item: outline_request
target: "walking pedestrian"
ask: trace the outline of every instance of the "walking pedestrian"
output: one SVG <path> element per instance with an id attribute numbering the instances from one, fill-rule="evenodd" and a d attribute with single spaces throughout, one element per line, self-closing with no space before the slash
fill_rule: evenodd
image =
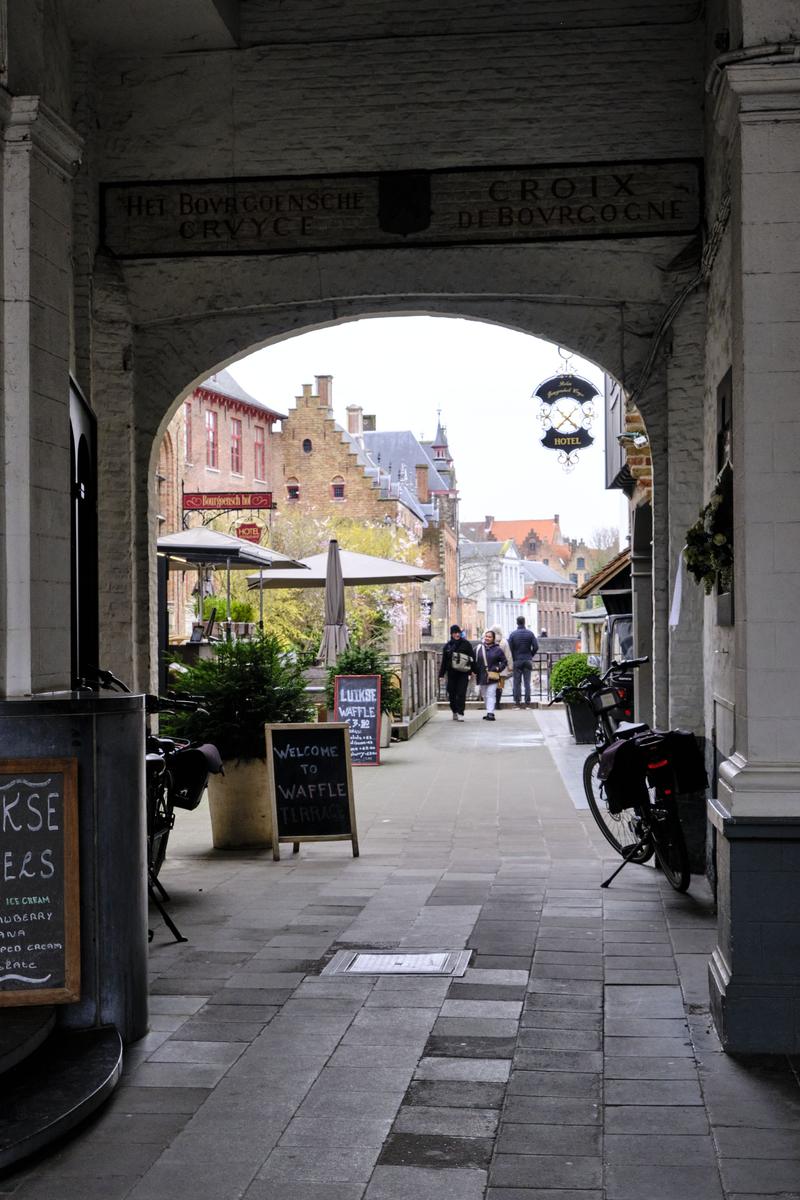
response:
<path id="1" fill-rule="evenodd" d="M 532 631 L 526 628 L 525 618 L 520 615 L 517 619 L 517 627 L 510 635 L 509 640 L 513 669 L 513 699 L 516 707 L 522 707 L 523 684 L 524 686 L 524 707 L 529 708 L 531 701 L 531 676 L 534 657 L 538 650 L 538 641 Z"/>
<path id="2" fill-rule="evenodd" d="M 498 683 L 496 697 L 496 710 L 500 709 L 505 685 L 508 679 L 512 674 L 513 667 L 512 662 L 512 654 L 509 643 L 503 634 L 501 626 L 496 625 L 492 628 L 495 638 L 495 645 L 499 646 L 505 656 L 507 664 L 506 668 L 502 671 Z"/>
<path id="3" fill-rule="evenodd" d="M 447 682 L 446 687 L 453 721 L 464 721 L 465 703 L 470 676 L 476 669 L 475 652 L 471 643 L 463 634 L 458 624 L 453 624 L 450 629 L 450 639 L 443 648 L 442 657 L 438 678 L 446 677 Z"/>
<path id="4" fill-rule="evenodd" d="M 495 715 L 497 684 L 508 661 L 500 646 L 495 645 L 495 633 L 490 629 L 485 632 L 482 644 L 478 648 L 476 654 L 477 680 L 481 695 L 485 702 L 486 711 L 483 720 L 495 721 Z"/>

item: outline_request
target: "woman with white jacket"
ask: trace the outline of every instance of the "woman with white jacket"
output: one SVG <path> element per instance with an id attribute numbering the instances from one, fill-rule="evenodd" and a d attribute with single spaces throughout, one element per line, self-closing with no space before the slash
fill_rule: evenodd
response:
<path id="1" fill-rule="evenodd" d="M 502 629 L 498 624 L 491 628 L 494 635 L 495 645 L 499 646 L 505 656 L 507 664 L 506 668 L 501 671 L 501 684 L 498 685 L 496 695 L 496 708 L 500 709 L 503 692 L 503 685 L 506 679 L 512 675 L 513 671 L 513 658 L 509 643 L 503 634 Z"/>

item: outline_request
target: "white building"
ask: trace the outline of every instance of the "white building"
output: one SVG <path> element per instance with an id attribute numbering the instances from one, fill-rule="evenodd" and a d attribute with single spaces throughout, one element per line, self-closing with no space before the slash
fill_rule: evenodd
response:
<path id="1" fill-rule="evenodd" d="M 460 590 L 462 595 L 477 602 L 478 612 L 485 614 L 484 629 L 498 624 L 506 635 L 516 627 L 517 616 L 525 617 L 527 626 L 534 630 L 539 629 L 537 601 L 525 598 L 525 582 L 520 555 L 512 541 L 498 542 L 472 542 L 462 538 L 459 543 L 460 565 Z"/>

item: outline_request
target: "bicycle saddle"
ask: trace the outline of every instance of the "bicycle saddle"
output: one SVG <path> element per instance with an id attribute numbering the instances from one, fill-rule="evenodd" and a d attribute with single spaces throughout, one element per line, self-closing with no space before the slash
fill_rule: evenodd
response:
<path id="1" fill-rule="evenodd" d="M 629 737 L 651 730 L 646 722 L 631 722 L 621 721 L 615 731 L 615 736 L 620 737 Z"/>

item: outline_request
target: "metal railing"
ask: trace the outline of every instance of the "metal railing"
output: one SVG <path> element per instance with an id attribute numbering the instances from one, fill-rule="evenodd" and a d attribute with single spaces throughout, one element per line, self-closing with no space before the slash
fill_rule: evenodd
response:
<path id="1" fill-rule="evenodd" d="M 397 677 L 402 692 L 402 720 L 409 723 L 424 710 L 437 702 L 438 696 L 438 687 L 437 674 L 441 656 L 437 651 L 423 649 L 390 656 L 390 664 Z"/>
<path id="2" fill-rule="evenodd" d="M 564 653 L 552 652 L 544 652 L 540 650 L 534 658 L 531 676 L 531 700 L 543 703 L 549 702 L 552 697 L 550 678 L 553 665 L 563 657 Z M 446 690 L 446 679 L 438 680 L 438 699 L 442 702 L 447 699 Z M 472 676 L 467 696 L 468 699 L 477 697 L 477 688 Z M 510 678 L 505 687 L 507 696 L 511 696 L 512 682 Z M 437 673 L 441 655 L 437 655 L 436 669 Z"/>

